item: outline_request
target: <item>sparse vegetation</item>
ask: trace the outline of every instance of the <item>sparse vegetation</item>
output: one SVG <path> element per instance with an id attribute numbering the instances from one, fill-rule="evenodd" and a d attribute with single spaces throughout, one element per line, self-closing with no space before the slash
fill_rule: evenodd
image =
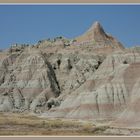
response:
<path id="1" fill-rule="evenodd" d="M 69 120 L 55 119 L 51 119 L 41 118 L 31 115 L 21 114 L 17 114 L 13 113 L 7 114 L 0 113 L 0 135 L 94 135 L 98 134 L 99 130 L 102 131 L 104 131 L 104 129 L 98 127 L 98 131 L 96 128 L 92 123 L 86 122 L 83 123 L 79 121 L 75 120 Z"/>
<path id="2" fill-rule="evenodd" d="M 127 64 L 129 63 L 125 60 L 124 59 L 123 64 Z"/>

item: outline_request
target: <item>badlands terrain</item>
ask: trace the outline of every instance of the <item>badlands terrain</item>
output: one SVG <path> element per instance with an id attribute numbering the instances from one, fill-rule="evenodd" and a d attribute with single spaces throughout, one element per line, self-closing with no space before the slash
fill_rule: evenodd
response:
<path id="1" fill-rule="evenodd" d="M 14 44 L 8 49 L 0 52 L 0 125 L 0 135 L 29 135 L 79 135 L 83 134 L 88 135 L 140 135 L 140 48 L 138 47 L 125 48 L 118 40 L 111 35 L 105 32 L 99 22 L 95 22 L 84 34 L 72 39 L 68 39 L 62 36 L 51 39 L 41 40 L 36 44 L 32 45 L 28 44 Z M 17 131 L 18 128 L 19 134 Z"/>

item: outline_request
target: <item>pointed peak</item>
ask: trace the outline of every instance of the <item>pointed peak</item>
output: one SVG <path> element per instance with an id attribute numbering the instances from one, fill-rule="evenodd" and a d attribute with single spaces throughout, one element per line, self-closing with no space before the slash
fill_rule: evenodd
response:
<path id="1" fill-rule="evenodd" d="M 99 22 L 97 21 L 93 23 L 91 27 L 90 27 L 88 31 L 92 31 L 90 30 L 97 31 L 102 31 L 100 32 L 105 33 L 103 28 Z"/>
<path id="2" fill-rule="evenodd" d="M 91 46 L 96 48 L 97 47 L 101 46 L 100 47 L 101 49 L 102 45 L 104 47 L 106 46 L 112 48 L 123 48 L 123 45 L 118 42 L 114 37 L 106 33 L 101 25 L 97 20 L 96 22 L 94 22 L 90 28 L 82 35 L 76 38 L 76 39 L 79 44 L 83 44 L 81 43 L 85 44 L 82 42 L 86 42 L 86 44 L 92 44 Z M 97 43 L 93 44 L 92 45 L 93 40 Z"/>
<path id="3" fill-rule="evenodd" d="M 102 25 L 97 21 L 93 23 L 93 27 L 100 27 Z"/>

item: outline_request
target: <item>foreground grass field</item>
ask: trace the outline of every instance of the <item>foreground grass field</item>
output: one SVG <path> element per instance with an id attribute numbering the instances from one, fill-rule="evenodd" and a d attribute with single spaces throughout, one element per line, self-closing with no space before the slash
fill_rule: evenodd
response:
<path id="1" fill-rule="evenodd" d="M 6 114 L 0 113 L 0 135 L 41 135 L 52 135 L 56 136 L 61 135 L 98 135 L 102 134 L 102 132 L 106 130 L 107 127 L 103 126 L 97 127 L 91 122 L 84 122 L 73 120 L 54 119 L 39 118 L 39 117 L 31 115 L 23 114 L 18 114 L 8 113 Z"/>

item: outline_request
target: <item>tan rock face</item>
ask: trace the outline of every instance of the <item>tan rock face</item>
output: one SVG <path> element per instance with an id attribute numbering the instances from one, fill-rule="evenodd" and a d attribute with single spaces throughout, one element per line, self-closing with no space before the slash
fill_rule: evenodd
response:
<path id="1" fill-rule="evenodd" d="M 25 51 L 25 52 L 21 53 L 15 61 L 13 61 L 13 60 L 15 56 L 11 55 L 6 57 L 2 63 L 7 67 L 4 67 L 3 72 L 1 77 L 3 78 L 1 84 L 1 95 L 4 99 L 6 95 L 6 101 L 9 105 L 9 108 L 11 108 L 13 104 L 13 109 L 17 109 L 21 110 L 28 109 L 35 111 L 36 107 L 45 103 L 51 97 L 55 97 L 59 96 L 60 92 L 59 87 L 56 76 L 51 65 L 47 60 L 45 56 L 39 52 L 29 53 Z M 3 103 L 2 102 L 1 107 L 1 111 L 5 111 L 5 108 L 3 108 Z M 3 102 L 5 102 L 5 98 L 4 100 Z M 8 96 L 8 101 L 7 99 Z M 8 102 L 9 99 L 9 104 Z"/>
<path id="2" fill-rule="evenodd" d="M 103 52 L 110 53 L 114 51 L 115 50 L 123 50 L 124 48 L 122 44 L 113 37 L 110 35 L 106 33 L 105 32 L 103 28 L 102 27 L 99 22 L 95 22 L 89 29 L 88 31 L 83 34 L 83 35 L 76 38 L 75 46 L 76 44 L 76 46 L 87 47 L 87 46 L 90 47 L 94 48 L 94 51 L 101 52 L 99 53 Z"/>
<path id="3" fill-rule="evenodd" d="M 83 119 L 113 119 L 118 122 L 122 122 L 128 113 L 127 122 L 131 119 L 133 123 L 132 117 L 137 118 L 134 120 L 138 120 L 139 112 L 139 105 L 140 77 L 139 73 L 140 69 L 140 52 L 138 48 L 125 49 L 121 43 L 111 36 L 105 33 L 101 25 L 97 21 L 86 33 L 78 37 L 73 41 L 61 37 L 50 40 L 41 41 L 37 44 L 32 46 L 28 45 L 14 46 L 10 51 L 0 52 L 0 111 L 10 111 L 15 112 L 32 111 L 38 113 L 42 113 L 47 117 L 57 117 Z"/>

